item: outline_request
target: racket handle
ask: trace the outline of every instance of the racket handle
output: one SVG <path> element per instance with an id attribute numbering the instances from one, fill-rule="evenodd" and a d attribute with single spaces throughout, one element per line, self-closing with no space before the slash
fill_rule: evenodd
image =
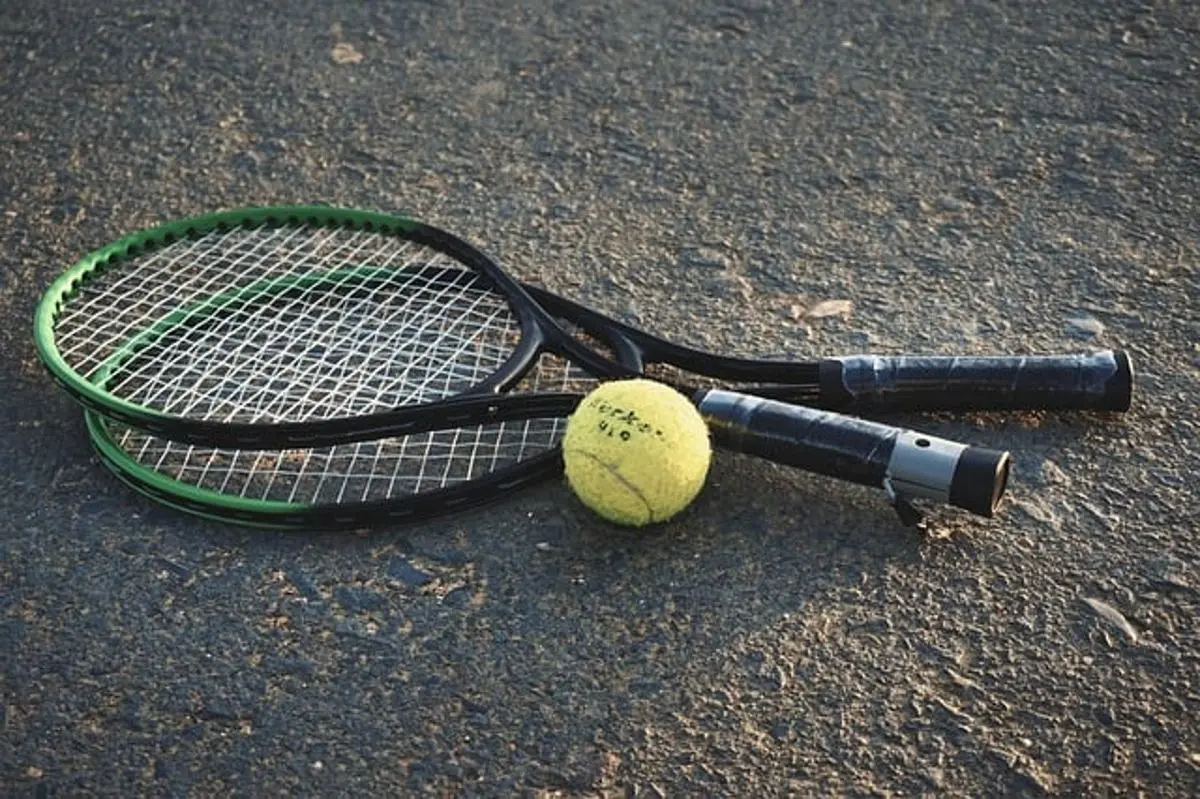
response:
<path id="1" fill-rule="evenodd" d="M 907 501 L 918 498 L 948 503 L 985 517 L 992 517 L 1005 491 L 1010 464 L 1009 453 L 966 445 L 891 426 L 813 408 L 722 390 L 699 390 L 693 397 L 718 446 L 833 477 L 884 489 L 903 515 L 916 512 Z"/>
<path id="2" fill-rule="evenodd" d="M 857 411 L 1018 410 L 1092 410 L 1125 411 L 1131 406 L 1134 370 L 1126 352 L 1104 351 L 1088 354 L 1049 356 L 962 356 L 956 357 L 855 355 L 822 360 L 819 369 L 821 407 Z"/>

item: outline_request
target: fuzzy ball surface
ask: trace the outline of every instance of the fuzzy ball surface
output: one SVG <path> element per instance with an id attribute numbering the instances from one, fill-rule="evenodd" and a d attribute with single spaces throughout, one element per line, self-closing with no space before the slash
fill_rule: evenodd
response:
<path id="1" fill-rule="evenodd" d="M 569 419 L 562 443 L 566 477 L 571 488 L 584 504 L 612 523 L 629 526 L 642 526 L 668 520 L 688 506 L 702 490 L 709 470 L 712 450 L 707 427 L 695 405 L 675 389 L 652 380 L 639 378 L 606 382 L 587 394 Z"/>

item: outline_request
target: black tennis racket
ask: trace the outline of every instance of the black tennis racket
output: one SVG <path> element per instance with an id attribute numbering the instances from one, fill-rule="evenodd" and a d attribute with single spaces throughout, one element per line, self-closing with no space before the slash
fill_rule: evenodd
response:
<path id="1" fill-rule="evenodd" d="M 114 421 L 89 410 L 85 414 L 91 440 L 103 462 L 125 483 L 160 503 L 204 517 L 263 527 L 336 529 L 361 528 L 440 515 L 496 501 L 519 489 L 562 473 L 559 447 L 567 416 L 599 379 L 579 366 L 547 352 L 509 393 L 493 397 L 473 397 L 456 404 L 456 419 L 475 413 L 473 424 L 430 421 L 407 435 L 323 447 L 280 450 L 232 450 L 174 442 Z M 719 445 L 884 490 L 906 525 L 922 518 L 912 501 L 921 498 L 957 505 L 984 516 L 992 516 L 1004 492 L 1009 466 L 1009 454 L 964 445 L 825 411 L 720 390 L 698 389 L 694 396 Z M 562 315 L 556 321 L 595 351 L 617 357 L 613 346 L 591 335 Z"/>
<path id="2" fill-rule="evenodd" d="M 616 358 L 603 357 L 561 329 L 531 294 L 481 251 L 448 233 L 405 218 L 327 207 L 285 207 L 233 211 L 171 223 L 127 237 L 85 257 L 52 284 L 37 309 L 36 348 L 54 378 L 84 405 L 103 415 L 175 441 L 240 448 L 310 447 L 405 434 L 426 425 L 479 421 L 467 396 L 503 393 L 521 381 L 544 352 L 559 355 L 601 379 L 637 374 L 647 360 L 670 362 L 688 372 L 763 387 L 755 393 L 836 410 L 1062 408 L 1126 409 L 1133 389 L 1129 358 L 1120 353 L 1034 358 L 862 357 L 805 361 L 755 361 L 724 358 L 679 347 L 539 292 L 538 296 L 612 344 Z"/>

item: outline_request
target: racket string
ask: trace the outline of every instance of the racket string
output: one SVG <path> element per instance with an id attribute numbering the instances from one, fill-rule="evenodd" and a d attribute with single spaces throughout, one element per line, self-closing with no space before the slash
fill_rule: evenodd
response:
<path id="1" fill-rule="evenodd" d="M 395 391 L 398 382 L 404 398 L 419 402 L 456 393 L 474 383 L 475 369 L 467 377 L 472 382 L 463 387 L 449 382 L 439 391 L 430 389 L 441 371 L 458 360 L 429 345 L 426 328 L 436 320 L 444 328 L 431 339 L 440 346 L 456 340 L 445 328 L 447 318 L 428 311 L 451 307 L 459 300 L 469 299 L 466 291 L 450 297 L 448 285 L 424 298 L 425 286 L 420 286 L 415 297 L 411 297 L 388 313 L 379 315 L 359 314 L 357 323 L 349 330 L 337 330 L 335 323 L 325 327 L 330 332 L 322 338 L 328 342 L 358 342 L 370 337 L 365 329 L 369 320 L 376 322 L 376 332 L 392 326 L 392 333 L 371 346 L 372 353 L 348 352 L 350 360 L 323 377 L 323 382 L 335 385 L 355 385 L 357 394 L 348 394 L 343 402 L 333 408 L 333 415 L 344 415 L 354 412 L 354 399 L 363 400 L 370 406 L 385 407 L 382 395 Z M 293 382 L 304 390 L 298 407 L 268 406 L 259 409 L 260 415 L 307 419 L 313 415 L 302 408 L 318 386 L 317 373 L 329 364 L 323 354 L 310 359 L 310 368 L 299 372 Z M 344 301 L 324 315 L 318 326 L 355 316 Z M 457 311 L 459 319 L 468 320 L 488 294 L 482 291 Z M 387 374 L 395 363 L 403 364 L 403 371 L 390 381 Z M 507 304 L 494 302 L 491 319 L 507 310 Z M 423 306 L 415 312 L 412 307 L 414 301 L 424 297 Z M 409 322 L 413 318 L 423 320 L 425 324 L 415 329 Z M 489 319 L 471 329 L 487 329 L 491 324 Z M 426 362 L 433 360 L 434 368 L 424 372 Z M 374 396 L 361 397 L 366 390 L 374 390 Z M 364 369 L 374 359 L 374 371 Z M 420 377 L 414 381 L 410 379 L 414 370 Z M 414 266 L 410 258 L 403 268 Z M 404 288 L 413 288 L 413 282 L 409 280 Z M 373 357 L 373 353 L 383 353 L 386 357 Z"/>
<path id="2" fill-rule="evenodd" d="M 247 250 L 225 268 L 213 268 L 217 263 L 229 257 L 232 234 L 214 231 L 192 239 L 179 240 L 145 256 L 135 270 L 106 270 L 81 286 L 78 293 L 88 298 L 81 304 L 69 303 L 61 310 L 57 323 L 61 340 L 77 342 L 62 349 L 68 361 L 74 356 L 83 360 L 76 370 L 89 379 L 117 346 L 148 321 L 160 319 L 177 307 L 179 295 L 198 297 L 211 296 L 225 281 L 231 286 L 238 285 L 237 279 L 229 283 L 232 269 L 236 267 L 247 284 L 257 278 L 253 256 L 256 248 Z M 301 233 L 298 229 L 269 230 L 256 244 L 264 248 L 282 233 L 284 243 Z"/>
<path id="3" fill-rule="evenodd" d="M 114 394 L 176 414 L 227 421 L 305 420 L 366 413 L 407 402 L 426 402 L 463 392 L 494 372 L 513 353 L 521 332 L 504 298 L 471 271 L 438 252 L 411 241 L 369 232 L 338 229 L 241 228 L 179 241 L 134 260 L 133 268 L 110 270 L 83 287 L 61 312 L 57 327 L 66 359 L 76 361 L 76 370 L 91 377 L 140 331 L 173 319 L 161 334 L 114 366 L 106 387 Z"/>
<path id="4" fill-rule="evenodd" d="M 77 342 L 62 351 L 68 360 L 77 355 L 85 359 L 76 370 L 90 379 L 120 345 L 145 328 L 191 301 L 252 283 L 266 274 L 259 267 L 265 259 L 254 255 L 284 232 L 291 234 L 273 247 L 277 265 L 292 257 L 297 264 L 304 263 L 299 246 L 285 252 L 280 246 L 300 234 L 297 230 L 269 231 L 244 252 L 239 252 L 235 234 L 211 232 L 195 240 L 182 240 L 150 254 L 133 269 L 104 271 L 80 288 L 89 299 L 80 305 L 68 305 L 58 320 L 57 327 L 60 340 Z M 88 327 L 82 334 L 78 327 Z"/>
<path id="5" fill-rule="evenodd" d="M 253 366 L 253 374 L 282 375 L 280 391 L 261 391 L 231 374 L 235 392 L 223 401 L 234 412 L 247 411 L 251 421 L 274 418 L 309 419 L 323 409 L 329 415 L 347 414 L 355 411 L 353 406 L 386 407 L 383 396 L 399 389 L 408 401 L 420 401 L 456 393 L 478 382 L 478 367 L 455 380 L 452 372 L 447 374 L 442 388 L 436 388 L 437 377 L 459 361 L 423 343 L 426 330 L 412 330 L 406 320 L 422 314 L 403 305 L 388 313 L 350 313 L 342 299 L 311 326 L 324 332 L 298 352 L 289 347 L 279 348 L 261 363 Z M 386 361 L 347 347 L 340 355 L 336 349 L 340 342 L 359 342 L 369 337 L 361 330 L 369 317 L 384 325 L 399 320 L 390 334 L 372 345 L 373 351 L 393 353 Z M 355 391 L 344 395 L 341 401 L 319 394 L 333 392 L 341 385 L 354 385 Z M 467 342 L 443 333 L 438 340 L 439 345 L 454 343 L 460 350 Z M 391 381 L 386 373 L 397 362 L 405 365 L 403 371 Z M 195 415 L 197 407 L 193 404 L 182 408 L 183 413 Z M 448 301 L 452 298 L 433 297 L 426 304 L 432 306 L 438 300 Z M 342 319 L 359 320 L 348 326 L 342 323 Z M 293 368 L 288 369 L 286 358 L 293 358 Z M 307 364 L 296 369 L 296 362 Z"/>
<path id="6" fill-rule="evenodd" d="M 293 302 L 277 308 L 273 302 L 263 306 L 252 306 L 253 311 L 240 322 L 226 325 L 223 333 L 213 338 L 210 348 L 220 354 L 230 341 L 238 341 L 227 354 L 229 361 L 248 369 L 249 375 L 243 376 L 235 372 L 219 378 L 214 372 L 222 365 L 215 358 L 208 361 L 199 360 L 199 364 L 208 366 L 197 377 L 196 382 L 203 384 L 214 379 L 233 386 L 231 395 L 222 398 L 222 404 L 231 405 L 235 414 L 244 406 L 236 400 L 267 401 L 272 395 L 277 399 L 287 398 L 289 385 L 285 382 L 275 391 L 269 379 L 266 386 L 256 385 L 258 376 L 289 372 L 285 359 L 289 357 L 303 359 L 304 352 L 293 352 L 293 344 L 313 348 L 314 342 L 304 340 L 302 328 L 317 331 L 317 345 L 335 329 L 326 323 L 338 318 L 339 305 L 346 306 L 350 300 L 343 295 L 334 305 L 315 319 L 308 318 Z M 190 415 L 208 398 L 204 392 L 197 392 L 190 403 L 177 408 L 175 402 L 166 402 L 163 406 L 183 415 Z M 166 383 L 169 391 L 187 391 L 192 384 L 176 379 Z M 249 351 L 258 353 L 258 360 L 242 358 Z M 184 360 L 190 353 L 182 349 L 177 357 Z M 136 379 L 140 373 L 131 371 L 128 379 Z M 285 346 L 271 347 L 277 339 Z M 147 399 L 162 401 L 159 397 L 151 395 Z M 203 336 L 197 344 L 208 343 Z M 348 276 L 336 282 L 344 284 Z M 136 393 L 130 392 L 132 397 L 139 398 Z"/>
<path id="7" fill-rule="evenodd" d="M 276 451 L 222 450 L 181 444 L 150 436 L 141 431 L 105 422 L 118 445 L 135 461 L 181 483 L 247 499 L 305 504 L 349 504 L 397 498 L 461 484 L 554 449 L 564 432 L 565 419 L 553 418 L 442 430 L 417 435 L 316 449 Z M 554 355 L 544 355 L 513 391 L 564 391 L 583 394 L 598 382 L 582 369 Z"/>
<path id="8" fill-rule="evenodd" d="M 190 380 L 182 380 L 175 374 L 166 384 L 166 389 L 174 393 L 191 389 L 195 384 L 208 385 L 218 376 L 210 373 L 229 361 L 249 372 L 245 375 L 235 372 L 216 382 L 233 386 L 234 395 L 221 398 L 224 403 L 232 403 L 239 390 L 275 389 L 263 393 L 285 398 L 288 394 L 278 389 L 290 386 L 286 379 L 272 384 L 270 379 L 263 381 L 260 376 L 279 373 L 289 355 L 294 358 L 305 353 L 296 351 L 298 347 L 311 350 L 312 343 L 304 338 L 304 330 L 317 330 L 320 337 L 328 337 L 331 331 L 338 331 L 328 323 L 340 318 L 350 300 L 346 297 L 330 293 L 336 302 L 314 319 L 307 313 L 314 305 L 298 306 L 298 298 L 285 302 L 251 306 L 250 313 L 241 318 L 231 317 L 218 329 L 200 337 L 192 351 L 180 347 L 175 361 L 188 360 L 209 368 Z M 207 358 L 196 358 L 194 349 L 205 346 L 216 354 Z M 155 368 L 163 359 L 154 352 L 142 362 Z M 331 282 L 329 288 L 338 288 L 349 280 L 348 272 L 341 279 Z M 126 370 L 130 380 L 142 376 L 141 370 Z M 259 358 L 243 358 L 247 350 L 256 351 Z M 361 249 L 361 244 L 341 260 L 346 261 Z M 207 392 L 197 392 L 197 401 L 208 399 Z M 196 405 L 182 407 L 183 413 L 195 411 Z M 241 341 L 226 352 L 229 341 Z M 362 314 L 359 318 L 358 327 L 368 318 Z M 284 377 L 294 369 L 282 368 Z M 161 397 L 148 396 L 161 402 Z M 228 359 L 223 361 L 218 357 L 223 355 Z M 239 407 L 233 402 L 235 413 Z"/>

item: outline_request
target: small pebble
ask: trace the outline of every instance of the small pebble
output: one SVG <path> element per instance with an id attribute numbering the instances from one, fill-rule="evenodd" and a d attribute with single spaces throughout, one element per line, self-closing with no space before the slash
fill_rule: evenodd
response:
<path id="1" fill-rule="evenodd" d="M 386 606 L 386 599 L 383 595 L 368 589 L 351 586 L 339 586 L 334 589 L 334 598 L 346 611 L 351 613 L 376 611 Z"/>
<path id="2" fill-rule="evenodd" d="M 1012 501 L 1012 507 L 1020 511 L 1037 523 L 1045 525 L 1053 529 L 1059 529 L 1060 521 L 1057 515 L 1043 502 L 1018 499 Z"/>
<path id="3" fill-rule="evenodd" d="M 704 282 L 705 293 L 713 297 L 720 299 L 729 299 L 737 288 L 737 284 L 731 278 L 724 276 L 718 276 L 710 279 Z"/>
<path id="4" fill-rule="evenodd" d="M 713 269 L 724 269 L 728 267 L 728 259 L 721 253 L 714 249 L 706 247 L 697 247 L 680 250 L 680 264 L 685 267 L 699 267 Z"/>
<path id="5" fill-rule="evenodd" d="M 847 338 L 850 345 L 856 348 L 864 348 L 870 346 L 872 338 L 870 333 L 861 331 L 855 331 L 848 334 Z"/>
<path id="6" fill-rule="evenodd" d="M 242 715 L 240 710 L 229 700 L 219 697 L 203 700 L 203 705 L 199 713 L 200 718 L 208 720 L 236 720 Z"/>
<path id="7" fill-rule="evenodd" d="M 465 586 L 457 588 L 447 594 L 442 600 L 442 605 L 453 608 L 465 608 L 469 603 L 474 593 Z"/>
<path id="8" fill-rule="evenodd" d="M 289 571 L 287 575 L 289 579 L 305 598 L 309 600 L 317 600 L 321 599 L 320 591 L 315 583 L 305 573 L 298 571 Z"/>
<path id="9" fill-rule="evenodd" d="M 1170 553 L 1164 553 L 1148 561 L 1147 570 L 1150 577 L 1157 582 L 1173 588 L 1184 589 L 1190 589 L 1192 580 L 1189 574 L 1190 570 L 1186 562 Z"/>
<path id="10" fill-rule="evenodd" d="M 1081 189 L 1091 187 L 1096 183 L 1095 179 L 1088 175 L 1075 170 L 1064 170 L 1061 174 L 1061 180 L 1062 184 L 1070 188 Z"/>
<path id="11" fill-rule="evenodd" d="M 1040 476 L 1043 484 L 1065 484 L 1069 482 L 1069 479 L 1065 472 L 1052 460 L 1047 458 L 1041 463 Z"/>
<path id="12" fill-rule="evenodd" d="M 1160 483 L 1168 486 L 1177 487 L 1184 487 L 1186 484 L 1186 480 L 1178 474 L 1164 470 L 1154 470 L 1153 473 Z"/>

